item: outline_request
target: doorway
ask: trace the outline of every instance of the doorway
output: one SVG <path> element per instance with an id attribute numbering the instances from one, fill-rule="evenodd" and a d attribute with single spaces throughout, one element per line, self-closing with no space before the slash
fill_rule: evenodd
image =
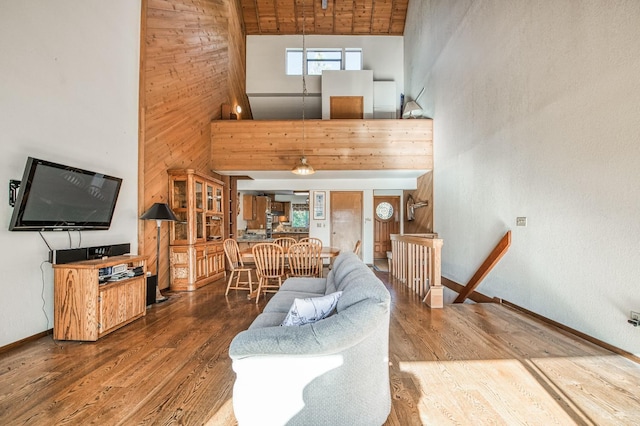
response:
<path id="1" fill-rule="evenodd" d="M 352 251 L 357 241 L 362 239 L 363 196 L 363 192 L 353 191 L 330 191 L 330 208 L 331 246 L 338 248 L 342 251 Z"/>
<path id="2" fill-rule="evenodd" d="M 373 214 L 374 220 L 374 259 L 387 259 L 387 251 L 391 251 L 391 243 L 390 234 L 399 234 L 400 228 L 400 196 L 374 196 L 374 210 Z"/>

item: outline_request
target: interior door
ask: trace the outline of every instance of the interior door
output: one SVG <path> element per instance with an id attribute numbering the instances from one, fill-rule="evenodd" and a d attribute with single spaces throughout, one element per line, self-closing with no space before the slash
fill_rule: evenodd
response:
<path id="1" fill-rule="evenodd" d="M 342 251 L 352 251 L 357 241 L 362 239 L 363 196 L 362 192 L 358 191 L 330 191 L 330 215 L 331 237 L 331 246 L 339 249 Z"/>
<path id="2" fill-rule="evenodd" d="M 374 220 L 374 259 L 386 259 L 386 252 L 391 250 L 391 243 L 390 234 L 399 234 L 400 228 L 400 213 L 399 209 L 400 203 L 400 196 L 374 196 L 374 210 L 373 214 Z"/>
<path id="3" fill-rule="evenodd" d="M 364 107 L 363 96 L 330 96 L 330 119 L 362 119 Z"/>

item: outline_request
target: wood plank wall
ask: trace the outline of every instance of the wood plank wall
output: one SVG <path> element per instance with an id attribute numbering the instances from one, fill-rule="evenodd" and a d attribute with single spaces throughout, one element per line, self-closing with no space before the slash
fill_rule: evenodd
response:
<path id="1" fill-rule="evenodd" d="M 244 117 L 251 118 L 245 87 L 245 37 L 239 0 L 143 0 L 142 7 L 140 89 L 140 133 L 139 214 L 143 212 L 155 202 L 166 202 L 168 194 L 168 177 L 166 171 L 171 168 L 192 168 L 211 174 L 210 159 L 210 121 L 221 118 L 221 104 L 241 105 Z M 156 271 L 156 223 L 141 223 L 138 238 L 141 253 L 149 256 L 149 271 Z M 162 227 L 159 288 L 168 288 L 168 225 Z"/>
<path id="2" fill-rule="evenodd" d="M 403 197 L 406 202 L 409 195 L 412 195 L 414 202 L 428 201 L 428 206 L 415 209 L 415 217 L 413 221 L 408 221 L 405 214 L 404 233 L 408 234 L 421 233 L 429 233 L 434 232 L 433 227 L 433 173 L 430 171 L 419 177 L 417 181 L 417 189 L 413 191 L 404 191 Z"/>
<path id="3" fill-rule="evenodd" d="M 315 170 L 431 170 L 433 166 L 433 121 L 426 120 L 304 120 L 304 138 L 302 120 L 284 121 L 216 121 L 211 124 L 212 148 L 212 167 L 219 171 L 256 170 L 289 170 L 298 162 L 303 153 Z"/>

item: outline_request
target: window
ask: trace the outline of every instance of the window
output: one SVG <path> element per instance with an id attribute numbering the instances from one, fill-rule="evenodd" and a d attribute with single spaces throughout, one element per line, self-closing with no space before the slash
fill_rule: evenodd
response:
<path id="1" fill-rule="evenodd" d="M 308 75 L 321 75 L 323 70 L 362 70 L 362 49 L 357 48 L 335 49 L 321 49 L 317 48 L 311 49 L 306 49 L 306 61 L 304 60 L 305 56 L 302 49 L 298 48 L 288 48 L 286 51 L 286 75 L 302 75 L 303 71 Z"/>
<path id="2" fill-rule="evenodd" d="M 309 208 L 308 204 L 292 204 L 292 215 L 291 226 L 295 228 L 309 228 Z"/>
<path id="3" fill-rule="evenodd" d="M 345 63 L 344 70 L 362 70 L 362 49 L 345 49 Z"/>
<path id="4" fill-rule="evenodd" d="M 342 50 L 307 50 L 306 54 L 307 60 L 307 75 L 321 75 L 323 70 L 342 70 Z"/>
<path id="5" fill-rule="evenodd" d="M 286 49 L 286 75 L 302 75 L 303 61 L 303 54 L 302 49 Z"/>

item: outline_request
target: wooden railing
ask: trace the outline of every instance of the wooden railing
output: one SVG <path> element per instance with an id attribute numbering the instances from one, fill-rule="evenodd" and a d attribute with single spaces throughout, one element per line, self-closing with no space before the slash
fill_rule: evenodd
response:
<path id="1" fill-rule="evenodd" d="M 427 305 L 433 308 L 443 308 L 443 287 L 441 283 L 441 251 L 443 240 L 437 238 L 437 234 L 391 234 L 392 247 L 390 267 L 390 275 L 394 278 L 403 283 L 410 289 L 419 295 Z"/>

